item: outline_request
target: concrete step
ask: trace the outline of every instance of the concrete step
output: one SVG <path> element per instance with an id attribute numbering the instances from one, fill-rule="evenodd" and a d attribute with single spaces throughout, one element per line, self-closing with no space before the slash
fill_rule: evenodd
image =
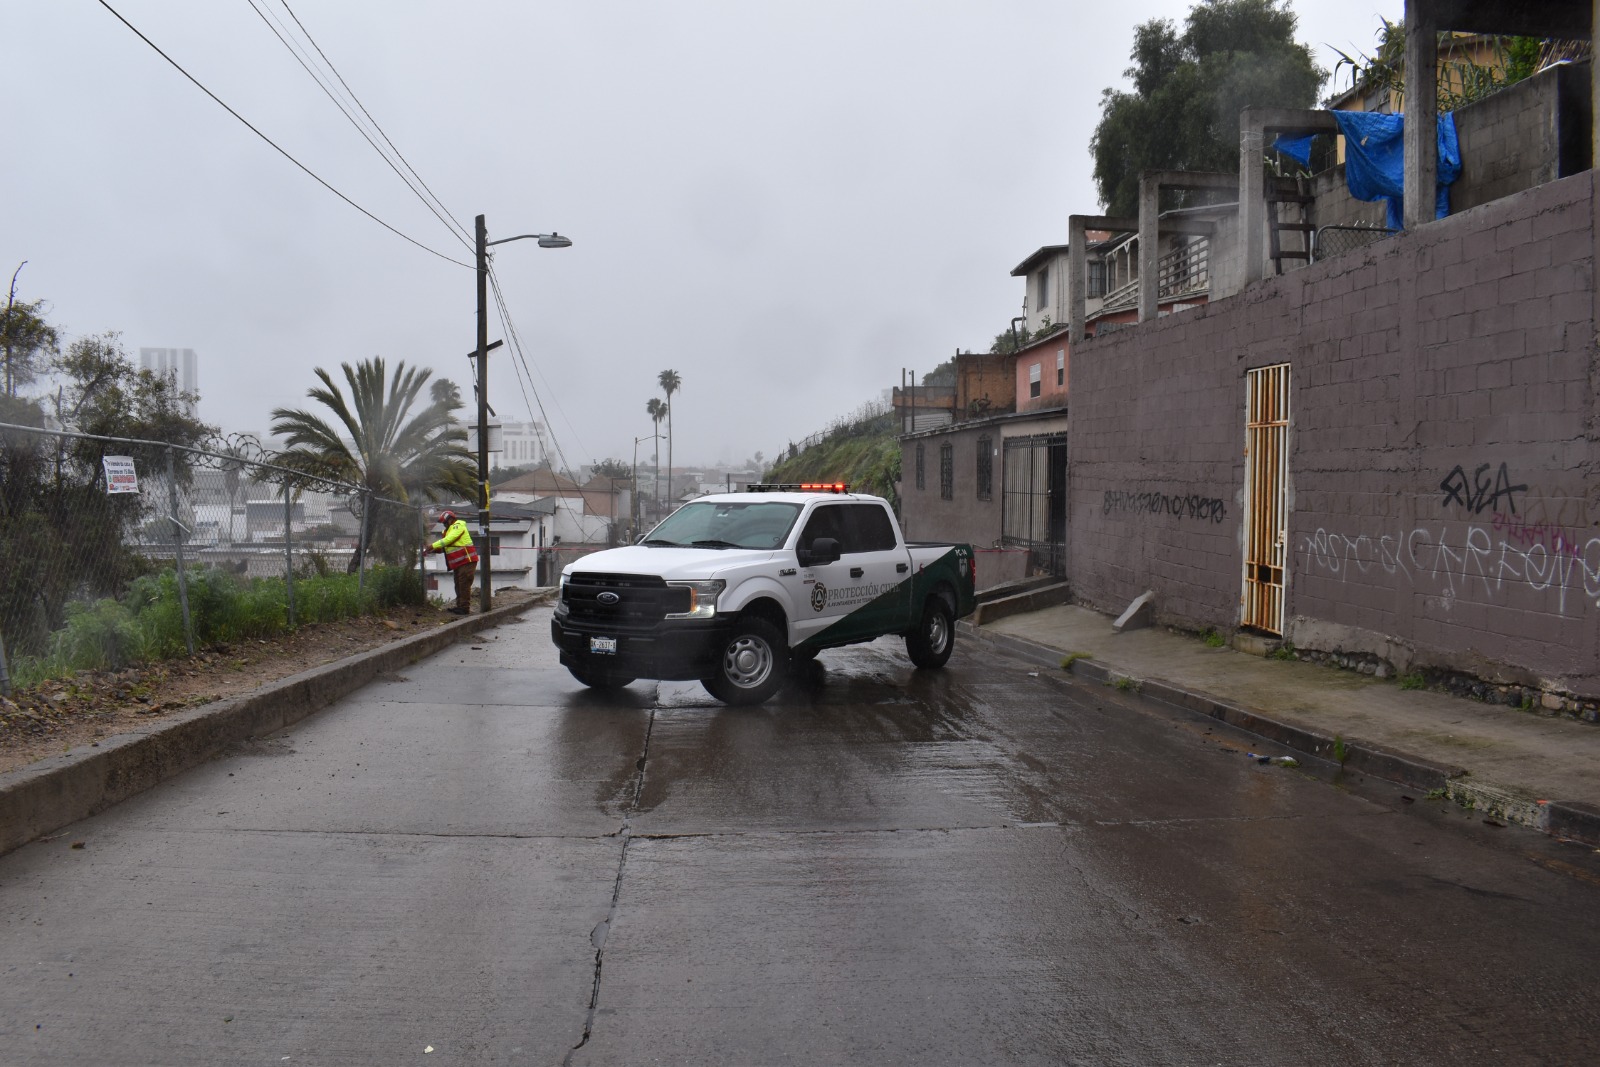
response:
<path id="1" fill-rule="evenodd" d="M 1044 585 L 979 604 L 972 620 L 973 625 L 981 625 L 1003 618 L 1065 603 L 1070 600 L 1070 584 L 1052 580 L 1053 584 Z"/>

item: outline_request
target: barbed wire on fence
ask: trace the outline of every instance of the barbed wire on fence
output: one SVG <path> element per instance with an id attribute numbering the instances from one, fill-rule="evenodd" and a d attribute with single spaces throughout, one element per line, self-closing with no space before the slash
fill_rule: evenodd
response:
<path id="1" fill-rule="evenodd" d="M 849 414 L 834 419 L 825 429 L 809 435 L 798 442 L 791 442 L 784 448 L 779 450 L 777 462 L 792 458 L 829 440 L 853 436 L 860 436 L 876 432 L 879 421 L 891 417 L 893 410 L 892 405 L 882 400 L 866 402 Z"/>
<path id="2" fill-rule="evenodd" d="M 9 692 L 15 675 L 45 676 L 81 666 L 142 660 L 195 649 L 197 636 L 208 639 L 227 626 L 295 625 L 303 618 L 329 617 L 328 598 L 347 594 L 316 587 L 316 579 L 355 573 L 354 601 L 367 602 L 369 575 L 381 579 L 386 602 L 426 596 L 423 553 L 432 502 L 416 503 L 377 496 L 363 486 L 284 466 L 250 434 L 214 439 L 206 448 L 0 423 L 0 693 Z M 281 583 L 281 598 L 273 589 L 242 608 L 240 599 L 258 578 Z M 224 600 L 239 617 L 225 625 L 216 617 Z M 282 619 L 245 618 L 251 612 L 281 615 Z"/>

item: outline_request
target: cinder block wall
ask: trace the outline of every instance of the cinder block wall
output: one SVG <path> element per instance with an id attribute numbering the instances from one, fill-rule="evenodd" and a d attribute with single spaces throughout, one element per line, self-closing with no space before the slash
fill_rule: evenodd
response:
<path id="1" fill-rule="evenodd" d="M 901 439 L 901 522 L 907 540 L 945 540 L 967 542 L 983 548 L 993 545 L 1001 536 L 1001 460 L 993 459 L 991 499 L 980 500 L 977 495 L 977 444 L 980 437 L 987 436 L 998 446 L 1002 433 L 994 423 L 983 420 Z M 940 465 L 941 446 L 952 445 L 952 499 L 944 500 L 941 494 Z M 924 486 L 920 490 L 916 484 L 916 456 L 919 445 L 923 448 L 925 471 Z"/>
<path id="2" fill-rule="evenodd" d="M 1456 120 L 1463 172 L 1451 189 L 1452 211 L 1462 211 L 1577 171 L 1588 166 L 1588 138 L 1590 127 L 1590 63 L 1558 65 L 1457 111 Z"/>
<path id="3" fill-rule="evenodd" d="M 1516 194 L 1343 256 L 1277 277 L 1202 308 L 1085 342 L 1074 349 L 1069 577 L 1079 598 L 1108 612 L 1154 588 L 1160 619 L 1195 629 L 1238 625 L 1241 595 L 1245 370 L 1286 361 L 1292 376 L 1286 637 L 1300 648 L 1375 654 L 1403 670 L 1434 666 L 1571 694 L 1600 695 L 1600 485 L 1595 468 L 1600 370 L 1596 357 L 1594 171 Z"/>

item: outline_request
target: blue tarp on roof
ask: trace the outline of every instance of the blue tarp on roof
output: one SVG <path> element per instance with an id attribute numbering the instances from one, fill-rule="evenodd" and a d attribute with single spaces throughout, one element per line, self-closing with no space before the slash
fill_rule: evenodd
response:
<path id="1" fill-rule="evenodd" d="M 1333 111 L 1334 116 L 1346 140 L 1345 159 L 1347 187 L 1353 197 L 1366 201 L 1386 200 L 1389 228 L 1403 229 L 1403 115 L 1363 112 Z M 1438 151 L 1436 217 L 1442 218 L 1449 214 L 1448 186 L 1459 176 L 1461 166 L 1460 152 L 1453 113 L 1439 114 L 1437 125 Z M 1312 135 L 1296 138 L 1278 138 L 1271 147 L 1308 167 Z"/>

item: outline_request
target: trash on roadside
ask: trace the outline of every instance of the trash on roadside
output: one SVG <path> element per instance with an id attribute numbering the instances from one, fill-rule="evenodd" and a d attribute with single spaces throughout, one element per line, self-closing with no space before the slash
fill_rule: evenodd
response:
<path id="1" fill-rule="evenodd" d="M 1300 763 L 1292 756 L 1269 756 L 1252 752 L 1246 752 L 1247 757 L 1263 765 L 1275 765 L 1287 767 L 1297 767 Z"/>

